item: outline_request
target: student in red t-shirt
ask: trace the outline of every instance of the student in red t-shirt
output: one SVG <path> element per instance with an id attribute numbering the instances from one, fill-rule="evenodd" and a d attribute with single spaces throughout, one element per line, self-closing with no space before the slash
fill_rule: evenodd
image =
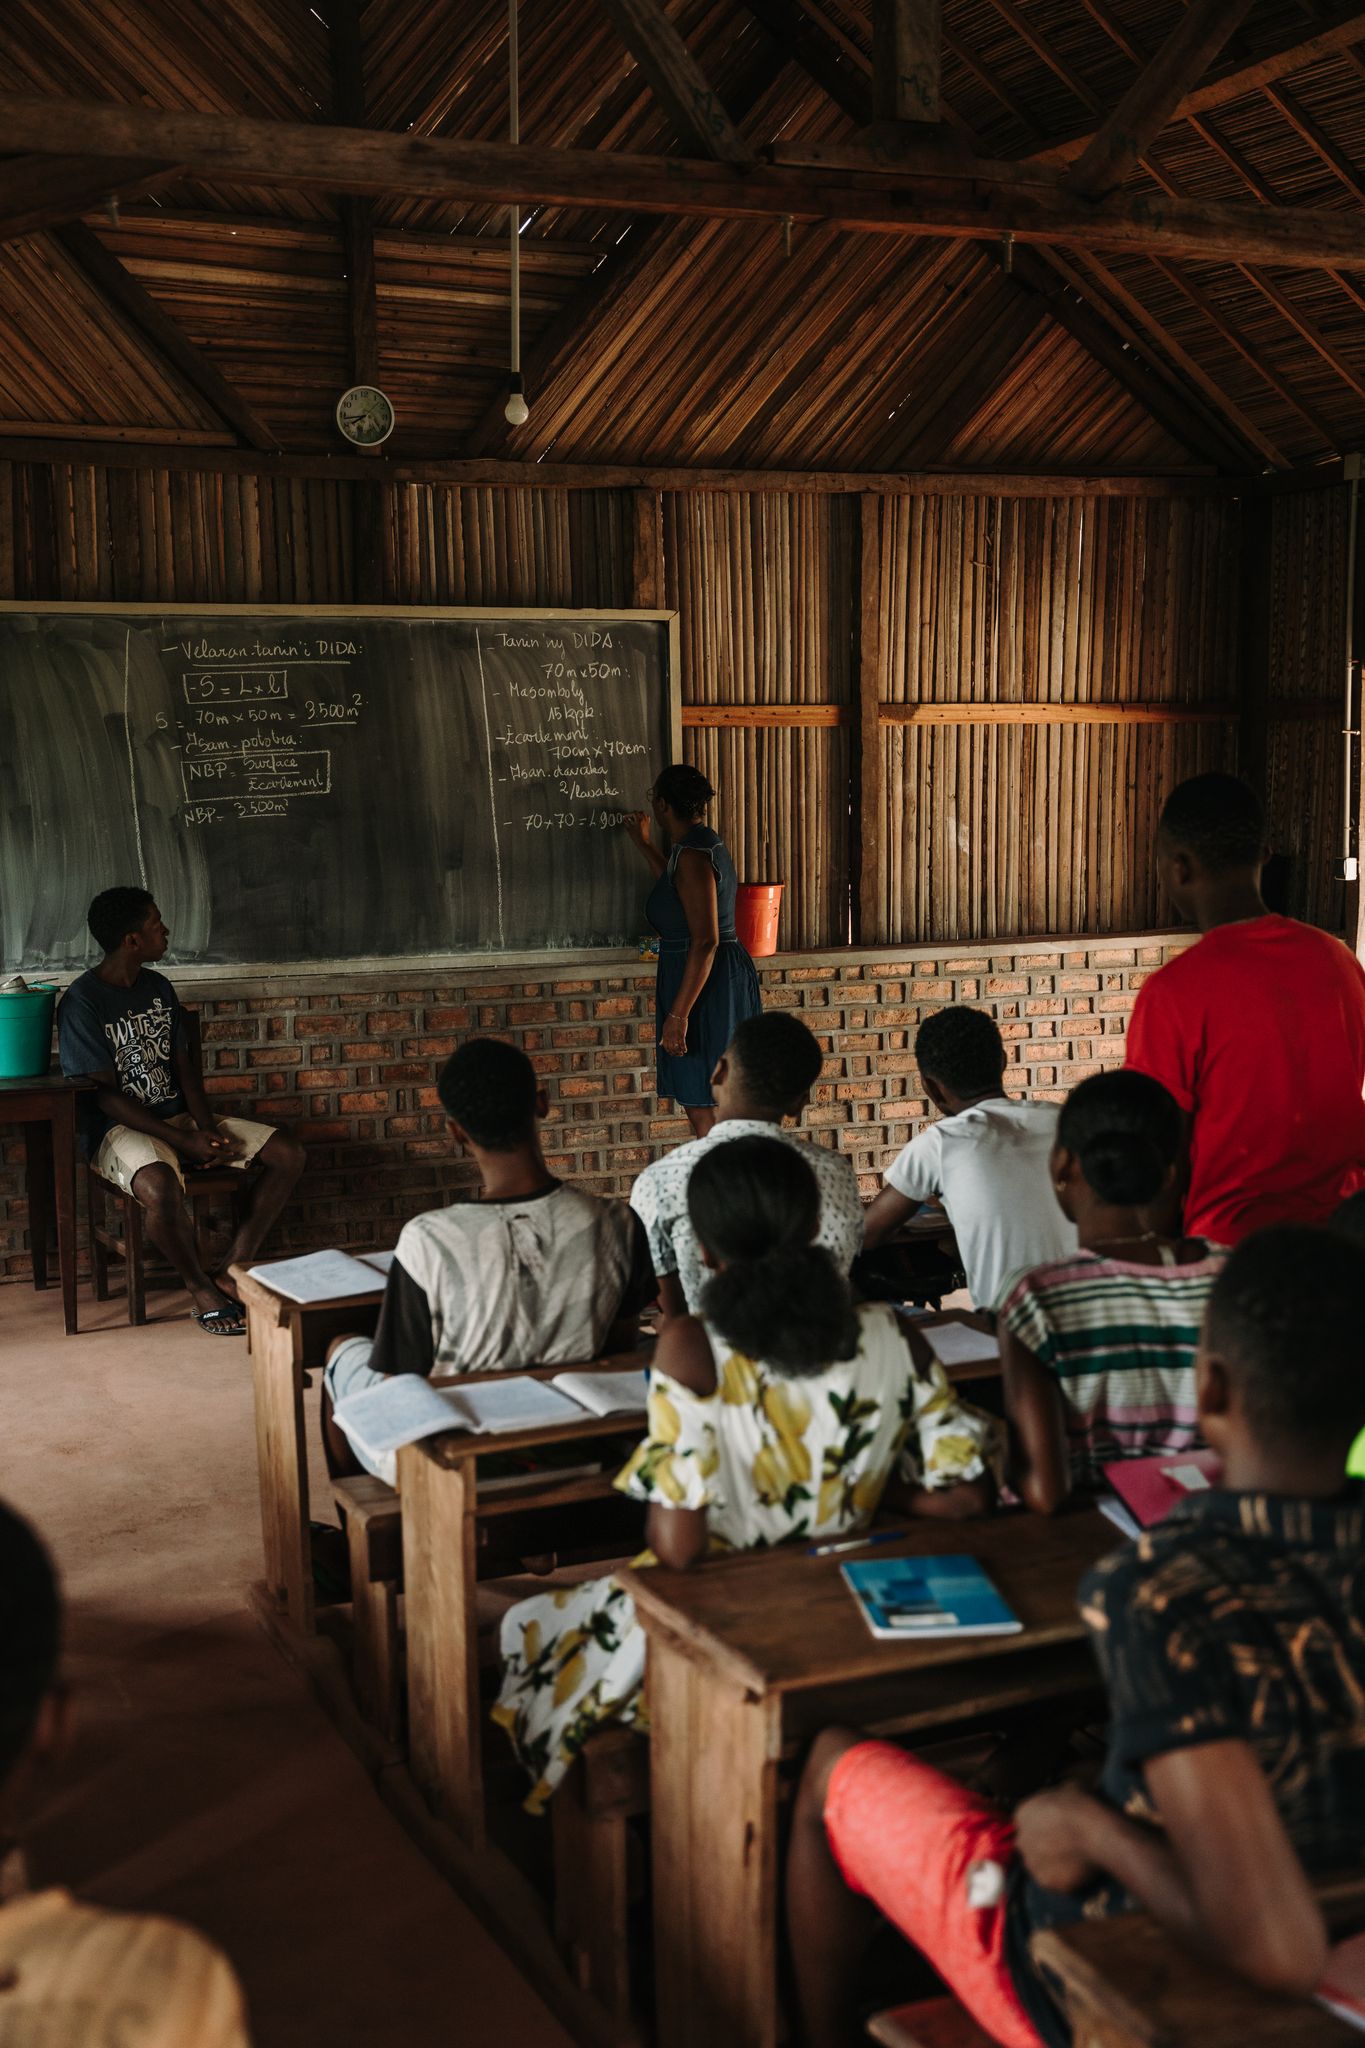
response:
<path id="1" fill-rule="evenodd" d="M 1153 976 L 1139 993 L 1127 1037 L 1127 1064 L 1160 1080 L 1190 1118 L 1190 1178 L 1183 1219 L 1186 1233 L 1230 1246 L 1257 1228 L 1284 1221 L 1325 1223 L 1343 1197 L 1365 1183 L 1365 973 L 1345 944 L 1317 928 L 1267 911 L 1259 889 L 1266 856 L 1264 810 L 1249 786 L 1230 775 L 1205 774 L 1178 785 L 1163 810 L 1157 841 L 1158 874 L 1175 906 L 1201 933 L 1200 941 Z"/>

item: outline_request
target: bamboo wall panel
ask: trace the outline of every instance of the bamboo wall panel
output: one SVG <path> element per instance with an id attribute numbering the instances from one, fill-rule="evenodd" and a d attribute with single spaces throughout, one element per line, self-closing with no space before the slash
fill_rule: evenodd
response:
<path id="1" fill-rule="evenodd" d="M 1273 710 L 1274 699 L 1341 697 L 1344 688 L 1347 491 L 1344 487 L 1278 499 L 1273 508 L 1270 623 L 1270 681 Z M 1337 931 L 1343 926 L 1343 885 L 1333 878 L 1333 864 L 1340 851 L 1343 786 L 1342 717 L 1272 718 L 1268 729 L 1268 804 L 1271 846 L 1289 862 L 1287 909 Z"/>
<path id="2" fill-rule="evenodd" d="M 872 498 L 738 493 L 664 493 L 661 508 L 664 601 L 678 609 L 684 705 L 843 716 L 844 725 L 688 728 L 683 748 L 718 785 L 717 820 L 746 879 L 787 882 L 781 943 L 808 950 L 849 940 L 851 875 L 857 870 L 862 507 L 875 522 L 879 662 L 866 681 L 877 705 L 1005 706 L 1218 705 L 1237 698 L 1237 508 L 1221 499 Z M 639 506 L 626 490 L 530 491 L 427 485 L 393 487 L 61 463 L 0 464 L 0 596 L 77 601 L 630 605 L 635 599 Z M 1165 725 L 885 725 L 877 729 L 875 761 L 886 783 L 875 880 L 858 929 L 870 943 L 1121 930 L 1159 921 L 1148 848 L 1164 792 L 1185 773 L 1233 762 L 1237 728 L 1230 721 Z M 1339 681 L 1342 492 L 1276 501 L 1273 692 L 1321 697 Z M 1335 721 L 1296 720 L 1272 727 L 1272 815 L 1277 841 L 1298 854 L 1299 910 L 1336 923 L 1329 874 L 1339 770 Z"/>
<path id="3" fill-rule="evenodd" d="M 663 507 L 667 603 L 679 611 L 683 705 L 847 705 L 852 697 L 857 501 L 832 497 L 782 498 L 740 492 L 720 494 L 666 494 Z M 689 729 L 684 734 L 685 756 L 703 768 L 718 789 L 717 821 L 744 880 L 783 880 L 786 884 L 780 934 L 784 947 L 846 942 L 849 934 L 850 737 L 846 730 Z"/>
<path id="4" fill-rule="evenodd" d="M 809 950 L 850 941 L 849 818 L 851 735 L 842 729 L 685 729 L 684 757 L 705 772 L 719 794 L 711 816 L 731 850 L 742 881 L 782 880 L 786 883 L 779 928 L 781 949 Z"/>
<path id="5" fill-rule="evenodd" d="M 1236 513 L 1227 505 L 1164 500 L 1118 506 L 1093 499 L 1011 501 L 984 496 L 954 500 L 879 501 L 882 702 L 971 704 L 1139 702 L 1190 706 L 1236 699 Z M 1236 727 L 1227 724 L 883 727 L 880 736 L 888 825 L 873 904 L 864 906 L 863 934 L 871 942 L 1131 928 L 1157 921 L 1150 847 L 1163 796 L 1176 780 L 1207 767 L 1235 765 Z"/>

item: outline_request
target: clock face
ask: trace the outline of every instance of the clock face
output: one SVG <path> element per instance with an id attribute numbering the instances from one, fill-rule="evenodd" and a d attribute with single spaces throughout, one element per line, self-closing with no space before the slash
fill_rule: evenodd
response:
<path id="1" fill-rule="evenodd" d="M 376 446 L 386 440 L 392 432 L 395 424 L 393 405 L 382 391 L 372 385 L 357 385 L 344 392 L 336 405 L 336 418 L 339 429 L 348 440 L 361 447 Z"/>

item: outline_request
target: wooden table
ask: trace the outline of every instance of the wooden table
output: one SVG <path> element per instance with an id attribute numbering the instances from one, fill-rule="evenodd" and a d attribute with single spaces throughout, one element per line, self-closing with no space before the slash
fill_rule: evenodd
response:
<path id="1" fill-rule="evenodd" d="M 1360 2032 L 1311 2001 L 1272 1995 L 1189 1953 L 1145 1915 L 1135 1914 L 1039 1933 L 1031 1943 L 1036 1957 L 1058 1981 L 1078 2048 L 1345 2048 L 1360 2041 Z M 1365 1884 L 1359 1877 L 1316 1887 L 1330 1924 L 1358 1926 L 1365 1911 Z"/>
<path id="2" fill-rule="evenodd" d="M 77 1332 L 76 1153 L 76 1115 L 78 1095 L 95 1091 L 96 1083 L 84 1077 L 69 1078 L 54 1070 L 45 1076 L 17 1079 L 0 1079 L 0 1121 L 24 1125 L 33 1282 L 36 1289 L 46 1289 L 49 1216 L 54 1208 L 65 1331 L 69 1335 Z"/>
<path id="3" fill-rule="evenodd" d="M 247 1313 L 247 1337 L 252 1365 L 266 1587 L 289 1623 L 305 1637 L 315 1630 L 315 1606 L 309 1530 L 309 1482 L 303 1406 L 305 1373 L 322 1369 L 331 1340 L 345 1334 L 373 1335 L 385 1287 L 378 1275 L 375 1288 L 362 1294 L 306 1304 L 293 1302 L 236 1265 L 229 1269 Z"/>
<path id="4" fill-rule="evenodd" d="M 543 1428 L 491 1435 L 452 1432 L 399 1449 L 397 1477 L 401 1500 L 408 1701 L 409 1769 L 431 1807 L 469 1848 L 482 1848 L 485 1836 L 476 1610 L 478 1523 L 563 1509 L 614 1497 L 614 1476 L 627 1455 L 626 1448 L 599 1473 L 560 1478 L 548 1473 L 543 1482 L 478 1497 L 479 1459 L 505 1452 L 606 1437 L 637 1441 L 644 1431 L 644 1415 L 637 1411 L 601 1417 L 583 1412 L 582 1419 Z M 651 1351 L 639 1350 L 593 1361 L 593 1373 L 636 1371 L 650 1362 Z M 468 1375 L 481 1386 L 502 1377 L 524 1376 L 548 1379 L 570 1367 L 548 1366 L 505 1375 Z M 540 1539 L 553 1548 L 552 1532 Z"/>
<path id="5" fill-rule="evenodd" d="M 839 1721 L 888 1733 L 922 1731 L 1048 1699 L 1081 1696 L 1098 1682 L 1076 1604 L 1076 1586 L 1083 1572 L 1117 1540 L 1112 1526 L 1092 1510 L 1049 1519 L 1020 1515 L 970 1522 L 918 1523 L 901 1542 L 864 1553 L 882 1561 L 899 1555 L 969 1553 L 977 1556 L 1025 1626 L 1017 1636 L 883 1643 L 872 1636 L 840 1575 L 841 1558 L 811 1558 L 803 1547 L 710 1562 L 688 1574 L 656 1568 L 622 1572 L 647 1633 L 658 2048 L 773 2048 L 779 2037 L 777 1986 L 778 1773 L 780 1761 L 823 1727 Z"/>

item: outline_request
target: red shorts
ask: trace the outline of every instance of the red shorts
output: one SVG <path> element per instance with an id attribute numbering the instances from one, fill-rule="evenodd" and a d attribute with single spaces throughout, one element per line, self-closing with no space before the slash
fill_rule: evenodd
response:
<path id="1" fill-rule="evenodd" d="M 850 1889 L 867 1897 L 922 1953 L 969 2012 L 1005 2048 L 1040 2048 L 1039 2036 L 1019 2001 L 1004 1953 L 1005 1904 L 979 1909 L 968 1904 L 967 1879 L 972 1865 L 990 1860 L 1007 1871 L 1015 1858 L 1013 1824 L 993 1806 L 897 1747 L 869 1740 L 844 1752 L 831 1773 L 823 1817 L 831 1850 Z"/>

